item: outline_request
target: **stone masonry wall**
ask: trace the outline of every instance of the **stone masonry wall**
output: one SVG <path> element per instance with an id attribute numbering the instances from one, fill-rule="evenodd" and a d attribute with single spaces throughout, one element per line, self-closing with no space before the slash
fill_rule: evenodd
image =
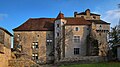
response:
<path id="1" fill-rule="evenodd" d="M 70 26 L 71 25 L 65 27 L 66 31 L 67 34 L 67 29 L 72 29 L 72 30 L 69 35 L 66 35 L 65 40 L 65 58 L 69 57 L 73 58 L 76 57 L 85 56 L 86 54 L 86 48 L 87 50 L 86 45 L 87 45 L 86 42 L 86 38 L 89 33 L 89 26 L 85 25 L 78 25 Z M 75 36 L 80 36 L 80 43 L 74 43 L 73 38 Z M 80 54 L 78 55 L 74 55 L 74 48 L 80 48 Z M 75 27 L 79 27 L 79 31 L 75 31 Z"/>
<path id="2" fill-rule="evenodd" d="M 47 51 L 46 42 L 46 37 L 48 33 L 48 31 L 19 31 L 21 32 L 15 31 L 14 34 L 14 46 L 16 49 L 17 45 L 21 45 L 22 49 L 21 48 L 22 53 L 26 54 L 30 57 L 31 57 L 32 60 L 32 54 L 34 53 L 38 53 L 38 60 L 35 60 L 39 63 L 46 63 L 48 58 L 47 59 L 48 55 L 45 53 L 47 53 L 46 49 Z M 38 47 L 39 48 L 35 49 L 32 48 L 33 42 L 38 42 Z"/>

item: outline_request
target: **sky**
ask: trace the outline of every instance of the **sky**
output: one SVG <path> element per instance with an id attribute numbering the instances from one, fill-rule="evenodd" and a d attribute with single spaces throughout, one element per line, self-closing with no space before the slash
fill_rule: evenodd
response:
<path id="1" fill-rule="evenodd" d="M 111 27 L 112 27 L 118 24 L 118 23 L 120 16 L 120 8 L 118 8 L 118 4 L 120 3 L 120 0 L 0 0 L 0 27 L 2 27 L 6 29 L 12 33 L 13 34 L 12 28 L 13 29 L 17 27 L 22 24 L 30 18 L 39 18 L 44 17 L 53 18 L 57 17 L 57 16 L 60 11 L 65 14 L 64 15 L 64 16 L 69 17 L 73 17 L 73 15 L 75 11 L 80 12 L 82 12 L 86 10 L 86 9 L 90 9 L 91 11 L 91 12 L 100 14 L 101 15 L 101 19 L 110 23 L 111 23 Z"/>

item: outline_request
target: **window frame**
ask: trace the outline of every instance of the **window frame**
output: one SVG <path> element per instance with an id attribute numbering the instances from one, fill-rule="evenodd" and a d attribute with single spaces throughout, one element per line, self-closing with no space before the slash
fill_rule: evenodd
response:
<path id="1" fill-rule="evenodd" d="M 74 37 L 73 35 L 73 42 L 76 43 L 80 43 L 80 36 L 75 35 Z"/>
<path id="2" fill-rule="evenodd" d="M 52 39 L 47 39 L 46 43 L 47 41 L 47 45 L 51 45 L 53 41 Z"/>
<path id="3" fill-rule="evenodd" d="M 60 34 L 57 32 L 57 36 L 58 38 Z"/>
<path id="4" fill-rule="evenodd" d="M 81 29 L 79 27 L 75 27 L 75 31 L 79 31 Z"/>
<path id="5" fill-rule="evenodd" d="M 38 46 L 38 42 L 33 42 L 32 45 L 33 50 L 34 49 L 38 49 L 39 47 Z"/>
<path id="6" fill-rule="evenodd" d="M 38 60 L 38 53 L 32 53 L 32 59 L 34 60 Z"/>
<path id="7" fill-rule="evenodd" d="M 79 55 L 80 53 L 80 48 L 74 48 L 74 55 Z"/>
<path id="8" fill-rule="evenodd" d="M 57 24 L 58 29 L 60 26 L 60 24 Z"/>

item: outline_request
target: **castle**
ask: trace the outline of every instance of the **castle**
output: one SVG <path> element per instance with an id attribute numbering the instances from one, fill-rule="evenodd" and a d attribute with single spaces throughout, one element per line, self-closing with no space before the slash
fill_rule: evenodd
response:
<path id="1" fill-rule="evenodd" d="M 108 33 L 110 29 L 110 23 L 104 22 L 106 21 L 101 20 L 100 15 L 98 14 L 91 13 L 89 9 L 88 8 L 85 12 L 77 13 L 79 12 L 74 12 L 74 17 L 65 17 L 63 13 L 60 12 L 56 18 L 31 18 L 29 19 L 24 23 L 18 27 L 13 29 L 14 33 L 14 46 L 15 50 L 22 54 L 24 54 L 30 58 L 31 59 L 38 63 L 47 63 L 61 61 L 67 58 L 67 59 L 83 57 L 88 56 L 106 56 L 107 52 L 108 42 L 107 44 L 107 39 Z"/>

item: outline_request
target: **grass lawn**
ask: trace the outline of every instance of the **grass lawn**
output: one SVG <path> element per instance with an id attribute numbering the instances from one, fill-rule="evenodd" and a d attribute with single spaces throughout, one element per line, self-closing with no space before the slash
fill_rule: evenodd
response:
<path id="1" fill-rule="evenodd" d="M 115 62 L 117 63 L 113 62 L 110 62 L 106 63 L 101 63 L 89 64 L 75 64 L 71 65 L 73 64 L 69 65 L 62 65 L 59 67 L 120 67 L 120 62 Z"/>

